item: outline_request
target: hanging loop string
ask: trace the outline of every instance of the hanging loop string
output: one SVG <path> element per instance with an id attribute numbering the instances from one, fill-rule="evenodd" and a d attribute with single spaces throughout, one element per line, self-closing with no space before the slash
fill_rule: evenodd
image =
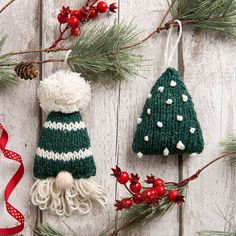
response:
<path id="1" fill-rule="evenodd" d="M 165 59 L 166 67 L 168 67 L 169 66 L 171 62 L 176 49 L 180 41 L 182 34 L 183 30 L 182 29 L 182 25 L 181 21 L 177 20 L 173 21 L 177 23 L 178 23 L 179 27 L 179 34 L 175 44 L 170 54 L 171 55 L 167 55 L 169 54 L 169 50 L 170 38 L 172 33 L 173 27 L 173 25 L 171 25 L 167 38 L 166 48 L 165 53 Z"/>
<path id="2" fill-rule="evenodd" d="M 70 54 L 72 50 L 68 50 L 65 57 L 64 62 L 66 65 Z"/>

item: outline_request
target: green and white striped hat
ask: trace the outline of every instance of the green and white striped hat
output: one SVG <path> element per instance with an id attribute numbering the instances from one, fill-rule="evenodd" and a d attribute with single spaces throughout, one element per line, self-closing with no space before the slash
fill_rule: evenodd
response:
<path id="1" fill-rule="evenodd" d="M 86 127 L 83 121 L 79 112 L 69 114 L 65 114 L 60 112 L 51 112 L 48 116 L 47 120 L 44 124 L 41 134 L 36 154 L 34 168 L 34 176 L 40 179 L 44 179 L 48 177 L 56 177 L 59 172 L 63 171 L 67 171 L 71 173 L 74 178 L 88 178 L 96 175 L 96 169 L 93 157 L 89 139 Z"/>
<path id="2" fill-rule="evenodd" d="M 74 210 L 78 210 L 82 214 L 88 213 L 91 209 L 94 201 L 104 205 L 106 201 L 104 195 L 105 191 L 95 182 L 94 177 L 96 174 L 96 168 L 86 127 L 81 117 L 80 111 L 84 109 L 90 100 L 91 94 L 91 89 L 89 83 L 87 82 L 76 73 L 65 71 L 58 71 L 41 82 L 39 89 L 39 94 L 40 104 L 44 111 L 50 112 L 42 128 L 34 163 L 34 175 L 36 181 L 31 190 L 32 200 L 33 204 L 39 206 L 41 210 L 49 209 L 59 215 L 70 215 Z"/>

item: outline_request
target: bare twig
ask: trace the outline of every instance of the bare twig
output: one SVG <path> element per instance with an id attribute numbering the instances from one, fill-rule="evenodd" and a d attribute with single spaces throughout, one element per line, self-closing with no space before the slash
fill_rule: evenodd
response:
<path id="1" fill-rule="evenodd" d="M 17 0 L 12 0 L 10 1 L 0 9 L 0 14 L 9 6 L 14 2 Z"/>
<path id="2" fill-rule="evenodd" d="M 56 47 L 51 49 L 47 48 L 43 49 L 37 49 L 33 50 L 21 51 L 17 52 L 7 53 L 7 55 L 13 56 L 15 55 L 28 54 L 42 52 L 47 52 L 45 53 L 51 52 L 66 51 L 70 50 L 71 48 L 71 46 L 67 46 L 69 47 Z"/>

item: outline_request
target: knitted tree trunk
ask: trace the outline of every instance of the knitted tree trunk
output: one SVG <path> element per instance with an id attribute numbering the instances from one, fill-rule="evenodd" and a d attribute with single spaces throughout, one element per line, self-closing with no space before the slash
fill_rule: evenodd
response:
<path id="1" fill-rule="evenodd" d="M 106 201 L 104 189 L 97 184 L 93 176 L 96 176 L 96 169 L 93 157 L 89 138 L 86 127 L 82 120 L 79 110 L 85 106 L 90 97 L 90 86 L 77 73 L 59 71 L 43 81 L 40 86 L 39 95 L 42 108 L 50 112 L 46 121 L 43 126 L 41 133 L 34 163 L 34 177 L 37 179 L 31 191 L 33 205 L 38 205 L 41 210 L 49 209 L 56 214 L 69 216 L 73 211 L 77 210 L 84 215 L 91 210 L 94 202 L 104 205 Z"/>
<path id="2" fill-rule="evenodd" d="M 198 122 L 192 99 L 184 83 L 181 79 L 179 74 L 174 68 L 168 68 L 156 82 L 147 98 L 141 117 L 137 119 L 137 127 L 132 146 L 135 153 L 137 153 L 140 158 L 144 155 L 155 155 L 162 154 L 166 156 L 170 154 L 191 154 L 202 153 L 204 146 L 204 142 L 199 122 Z"/>

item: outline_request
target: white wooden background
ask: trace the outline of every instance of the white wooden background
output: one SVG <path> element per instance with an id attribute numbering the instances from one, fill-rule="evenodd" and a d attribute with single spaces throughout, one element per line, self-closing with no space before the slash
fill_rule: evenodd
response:
<path id="1" fill-rule="evenodd" d="M 149 40 L 144 47 L 138 50 L 146 59 L 153 59 L 137 72 L 143 77 L 131 78 L 127 81 L 110 86 L 93 85 L 91 105 L 83 117 L 87 124 L 97 165 L 97 174 L 99 181 L 107 188 L 108 204 L 104 210 L 96 209 L 90 214 L 86 216 L 75 215 L 69 218 L 58 218 L 46 212 L 40 212 L 31 205 L 29 192 L 33 181 L 32 173 L 33 161 L 37 143 L 39 131 L 43 121 L 37 98 L 36 91 L 39 81 L 23 81 L 17 86 L 0 92 L 0 122 L 4 124 L 9 133 L 10 137 L 8 148 L 21 153 L 25 166 L 25 176 L 11 196 L 11 202 L 24 213 L 26 220 L 26 225 L 23 232 L 25 236 L 32 235 L 32 230 L 37 223 L 46 222 L 65 232 L 72 230 L 82 236 L 95 236 L 116 219 L 113 205 L 116 197 L 124 196 L 124 191 L 110 176 L 110 168 L 117 163 L 123 168 L 133 172 L 138 172 L 143 178 L 147 174 L 152 173 L 170 181 L 176 181 L 193 173 L 200 167 L 219 154 L 218 142 L 236 127 L 236 109 L 234 92 L 236 94 L 236 41 L 213 32 L 194 29 L 185 29 L 180 46 L 172 65 L 178 67 L 194 100 L 199 119 L 201 123 L 206 144 L 204 152 L 197 157 L 191 158 L 186 157 L 180 158 L 173 156 L 167 158 L 159 157 L 149 157 L 139 160 L 134 155 L 131 148 L 132 139 L 136 126 L 136 119 L 140 114 L 147 95 L 156 79 L 163 71 L 163 57 L 166 39 L 166 33 L 162 33 Z M 194 236 L 198 230 L 209 229 L 223 230 L 229 226 L 218 213 L 222 211 L 232 224 L 236 224 L 236 191 L 235 170 L 226 161 L 219 161 L 188 187 L 186 201 L 182 208 L 175 207 L 171 213 L 167 215 L 159 222 L 154 222 L 131 235 L 159 236 Z M 1 31 L 10 35 L 4 51 L 8 51 L 32 49 L 41 47 L 48 47 L 58 34 L 56 16 L 63 4 L 72 7 L 78 7 L 78 1 L 72 0 L 18 0 L 0 15 Z M 112 25 L 115 18 L 129 22 L 133 20 L 143 31 L 141 38 L 156 28 L 167 8 L 166 0 L 118 0 L 119 8 L 119 13 L 99 20 Z M 3 189 L 17 168 L 14 162 L 8 161 L 0 158 L 0 227 L 17 223 L 8 216 L 3 205 Z M 41 79 L 59 68 L 64 68 L 65 65 L 51 64 L 42 66 Z M 19 57 L 20 60 L 25 59 L 39 58 L 43 55 L 36 54 Z M 4 5 L 8 0 L 1 0 L 0 5 Z"/>

